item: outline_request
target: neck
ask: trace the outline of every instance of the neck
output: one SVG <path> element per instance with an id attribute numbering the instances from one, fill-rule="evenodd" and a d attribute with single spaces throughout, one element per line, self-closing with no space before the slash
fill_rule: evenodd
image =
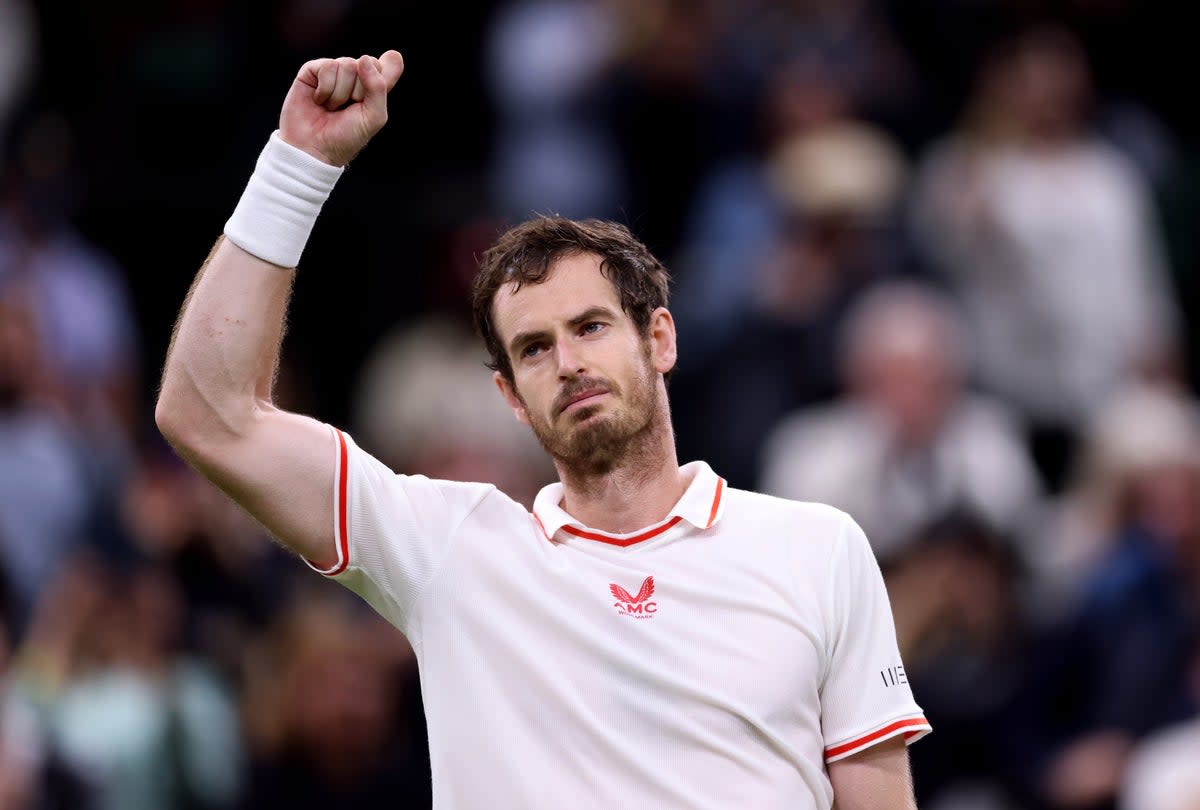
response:
<path id="1" fill-rule="evenodd" d="M 633 438 L 628 449 L 612 467 L 602 472 L 564 465 L 559 459 L 555 463 L 564 489 L 562 509 L 586 525 L 614 534 L 628 533 L 663 520 L 685 491 L 688 483 L 679 468 L 669 414 L 664 398 L 645 434 Z"/>

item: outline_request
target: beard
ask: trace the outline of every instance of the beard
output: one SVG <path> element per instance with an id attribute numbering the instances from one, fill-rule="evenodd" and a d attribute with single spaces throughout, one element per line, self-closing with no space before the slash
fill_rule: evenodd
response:
<path id="1" fill-rule="evenodd" d="M 594 377 L 578 378 L 565 385 L 556 402 L 568 401 L 575 394 L 596 388 L 606 389 L 618 405 L 608 413 L 601 413 L 603 404 L 585 406 L 565 415 L 556 406 L 557 420 L 533 418 L 533 412 L 527 408 L 533 433 L 547 453 L 571 475 L 591 476 L 607 474 L 624 460 L 637 455 L 639 450 L 650 444 L 659 412 L 659 394 L 647 349 L 627 392 L 610 380 Z"/>

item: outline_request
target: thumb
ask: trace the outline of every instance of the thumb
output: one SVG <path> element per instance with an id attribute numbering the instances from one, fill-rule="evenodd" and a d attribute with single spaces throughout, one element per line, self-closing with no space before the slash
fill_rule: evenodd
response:
<path id="1" fill-rule="evenodd" d="M 394 87 L 404 70 L 404 60 L 401 54 L 394 50 L 389 50 L 381 55 L 378 61 L 382 75 L 385 81 L 388 92 Z"/>

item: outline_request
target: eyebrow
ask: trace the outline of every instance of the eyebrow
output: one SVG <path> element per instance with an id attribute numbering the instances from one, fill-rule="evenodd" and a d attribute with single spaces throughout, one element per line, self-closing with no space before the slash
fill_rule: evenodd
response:
<path id="1" fill-rule="evenodd" d="M 612 320 L 616 318 L 616 314 L 610 309 L 604 306 L 596 305 L 589 308 L 567 321 L 567 325 L 574 328 L 596 319 L 607 319 Z M 547 336 L 549 332 L 545 330 L 534 330 L 519 333 L 513 337 L 509 343 L 509 352 L 515 354 L 525 345 Z"/>

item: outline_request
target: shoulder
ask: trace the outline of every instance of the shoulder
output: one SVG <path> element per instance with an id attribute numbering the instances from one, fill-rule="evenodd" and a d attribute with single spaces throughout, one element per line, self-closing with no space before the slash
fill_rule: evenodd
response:
<path id="1" fill-rule="evenodd" d="M 419 518 L 424 515 L 447 519 L 456 525 L 478 515 L 493 522 L 522 521 L 528 516 L 526 510 L 491 483 L 469 482 L 431 478 L 424 475 L 398 472 L 359 446 L 349 434 L 333 429 L 339 438 L 342 455 L 338 465 L 339 476 L 345 475 L 343 484 L 348 490 L 347 497 L 359 510 L 401 513 Z"/>
<path id="2" fill-rule="evenodd" d="M 1018 417 L 1000 403 L 985 396 L 969 393 L 950 416 L 950 434 L 955 442 L 968 446 L 1022 445 L 1023 427 Z"/>
<path id="3" fill-rule="evenodd" d="M 847 512 L 823 503 L 788 499 L 753 491 L 728 488 L 725 518 L 737 529 L 766 531 L 787 539 L 807 543 L 834 544 L 853 522 Z"/>
<path id="4" fill-rule="evenodd" d="M 1142 193 L 1147 190 L 1147 183 L 1142 172 L 1131 158 L 1117 147 L 1103 138 L 1095 137 L 1081 144 L 1078 153 L 1089 165 L 1092 171 L 1114 186 L 1120 187 L 1127 192 Z"/>
<path id="5" fill-rule="evenodd" d="M 1200 795 L 1200 776 L 1195 767 L 1195 754 L 1200 748 L 1200 718 L 1150 735 L 1136 748 L 1130 762 L 1122 793 L 1123 806 L 1136 807 L 1169 806 L 1181 795 Z"/>

